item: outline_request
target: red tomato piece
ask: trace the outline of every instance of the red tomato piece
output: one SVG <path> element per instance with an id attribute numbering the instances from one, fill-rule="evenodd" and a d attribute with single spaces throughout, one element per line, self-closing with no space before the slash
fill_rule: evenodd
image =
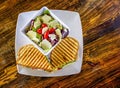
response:
<path id="1" fill-rule="evenodd" d="M 49 36 L 49 30 L 48 30 L 44 33 L 43 37 L 44 39 L 48 39 L 49 38 L 48 34 Z"/>
<path id="2" fill-rule="evenodd" d="M 41 26 L 42 28 L 47 27 L 47 24 L 43 23 Z"/>
<path id="3" fill-rule="evenodd" d="M 54 32 L 56 30 L 54 28 L 50 28 L 49 31 L 50 34 Z"/>
<path id="4" fill-rule="evenodd" d="M 40 29 L 37 29 L 37 33 L 42 34 L 42 28 L 38 28 Z"/>
<path id="5" fill-rule="evenodd" d="M 58 70 L 61 70 L 63 68 L 58 68 Z"/>

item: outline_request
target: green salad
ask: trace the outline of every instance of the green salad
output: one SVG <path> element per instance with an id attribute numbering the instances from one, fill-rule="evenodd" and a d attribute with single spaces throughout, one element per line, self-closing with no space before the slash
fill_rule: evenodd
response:
<path id="1" fill-rule="evenodd" d="M 51 49 L 57 42 L 63 38 L 64 38 L 69 34 L 69 30 L 66 28 L 55 19 L 51 16 L 49 11 L 48 10 L 44 10 L 43 14 L 38 16 L 34 19 L 31 20 L 30 25 L 27 29 L 26 27 L 26 35 L 40 47 L 44 50 L 47 51 Z"/>

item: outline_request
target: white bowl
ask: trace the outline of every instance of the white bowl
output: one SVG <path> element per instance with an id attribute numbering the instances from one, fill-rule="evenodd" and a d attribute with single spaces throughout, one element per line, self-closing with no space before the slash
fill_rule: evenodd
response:
<path id="1" fill-rule="evenodd" d="M 55 46 L 59 45 L 58 44 L 61 40 L 58 41 L 50 50 L 46 52 L 39 46 L 35 43 L 27 36 L 25 32 L 25 30 L 30 24 L 31 20 L 36 18 L 38 16 L 42 14 L 43 14 L 44 10 L 48 10 L 50 13 L 50 15 L 62 25 L 63 25 L 63 27 L 67 28 L 69 31 L 70 33 L 70 28 L 65 24 L 56 16 L 46 7 L 42 7 L 36 14 L 33 14 L 35 15 L 31 18 L 30 19 L 21 30 L 22 30 L 23 34 L 30 40 L 32 41 L 30 42 L 33 42 L 33 45 L 40 50 L 43 54 L 47 56 L 49 53 L 50 55 L 50 53 L 55 47 Z"/>

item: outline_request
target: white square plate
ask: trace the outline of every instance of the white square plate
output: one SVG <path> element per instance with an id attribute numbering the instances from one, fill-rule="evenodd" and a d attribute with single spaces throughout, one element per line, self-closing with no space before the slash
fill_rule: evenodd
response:
<path id="1" fill-rule="evenodd" d="M 70 32 L 69 36 L 75 38 L 77 40 L 78 40 L 80 46 L 79 47 L 79 52 L 77 61 L 71 64 L 66 66 L 60 70 L 52 72 L 47 72 L 40 69 L 33 69 L 21 66 L 22 65 L 17 65 L 17 67 L 18 73 L 27 75 L 36 76 L 47 77 L 62 76 L 76 74 L 80 72 L 81 70 L 83 54 L 83 44 L 82 27 L 80 17 L 78 13 L 76 12 L 60 10 L 51 10 L 54 14 L 70 28 Z M 32 42 L 26 37 L 25 37 L 21 31 L 21 29 L 25 26 L 28 21 L 30 21 L 30 17 L 31 18 L 39 11 L 29 11 L 31 12 L 26 12 L 20 13 L 18 17 L 16 29 L 15 50 L 15 55 L 17 59 L 17 54 L 19 49 L 23 46 L 29 44 L 33 44 L 33 42 Z"/>

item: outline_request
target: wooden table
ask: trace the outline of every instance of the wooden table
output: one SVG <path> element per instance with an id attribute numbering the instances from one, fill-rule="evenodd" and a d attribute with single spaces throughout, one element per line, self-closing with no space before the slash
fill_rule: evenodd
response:
<path id="1" fill-rule="evenodd" d="M 64 88 L 68 87 L 70 88 L 74 87 L 83 88 L 120 88 L 120 0 L 63 0 L 31 0 L 0 0 L 0 87 L 5 88 L 42 88 L 47 87 L 58 88 Z M 22 75 L 17 73 L 15 57 L 15 33 L 17 18 L 19 13 L 27 11 L 37 10 L 44 6 L 46 6 L 51 9 L 57 9 L 75 11 L 79 13 L 81 17 L 83 33 L 84 43 L 84 47 L 83 62 L 82 69 L 81 73 L 75 75 L 58 77 L 38 77 L 28 76 Z"/>

